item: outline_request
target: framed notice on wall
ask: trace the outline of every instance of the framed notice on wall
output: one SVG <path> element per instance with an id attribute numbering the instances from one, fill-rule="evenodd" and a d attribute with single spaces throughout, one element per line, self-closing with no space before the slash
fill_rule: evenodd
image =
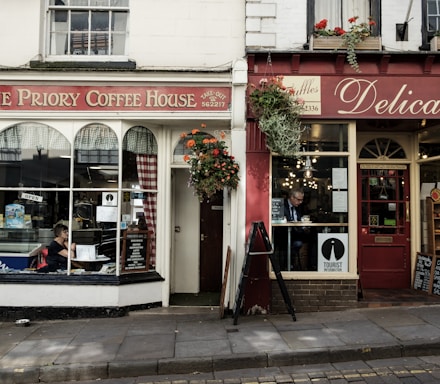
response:
<path id="1" fill-rule="evenodd" d="M 144 230 L 133 230 L 129 229 L 124 231 L 122 249 L 122 265 L 121 269 L 123 273 L 143 272 L 148 271 L 150 258 L 150 240 L 148 237 L 148 231 Z"/>

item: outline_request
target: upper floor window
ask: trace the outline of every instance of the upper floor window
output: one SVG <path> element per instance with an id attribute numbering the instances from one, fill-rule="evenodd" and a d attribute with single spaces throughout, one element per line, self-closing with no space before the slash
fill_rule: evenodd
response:
<path id="1" fill-rule="evenodd" d="M 440 31 L 440 0 L 427 0 L 427 18 L 428 30 L 429 32 L 433 32 Z"/>
<path id="2" fill-rule="evenodd" d="M 127 25 L 129 8 L 129 0 L 50 0 L 48 9 L 49 31 L 48 55 L 108 56 L 121 56 L 126 54 Z"/>
<path id="3" fill-rule="evenodd" d="M 381 21 L 380 18 L 380 0 L 308 0 L 308 35 L 312 35 L 314 25 L 323 19 L 327 19 L 329 29 L 333 29 L 336 27 L 340 27 L 346 30 L 350 29 L 350 24 L 348 20 L 353 17 L 358 16 L 360 22 L 367 22 L 370 16 L 376 22 L 376 26 L 372 31 L 372 35 L 376 35 L 379 34 Z"/>

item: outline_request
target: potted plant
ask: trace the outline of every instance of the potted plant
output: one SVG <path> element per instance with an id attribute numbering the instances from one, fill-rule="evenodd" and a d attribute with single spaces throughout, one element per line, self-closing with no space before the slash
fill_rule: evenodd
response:
<path id="1" fill-rule="evenodd" d="M 191 153 L 184 156 L 184 161 L 190 165 L 190 171 L 189 186 L 193 187 L 200 201 L 211 198 L 217 191 L 221 191 L 225 188 L 232 189 L 236 189 L 240 180 L 239 175 L 239 166 L 233 156 L 229 155 L 225 142 L 214 137 L 210 137 L 198 129 L 193 129 L 190 134 L 182 133 L 180 138 L 185 139 L 187 147 Z M 222 131 L 220 135 L 222 139 L 226 136 Z M 202 129 L 206 129 L 206 124 L 201 124 Z"/>
<path id="2" fill-rule="evenodd" d="M 301 115 L 304 109 L 304 100 L 295 96 L 295 89 L 283 86 L 283 76 L 274 76 L 274 77 L 261 79 L 258 86 L 251 84 L 250 87 L 252 90 L 249 97 L 249 102 L 253 113 L 258 120 L 259 127 L 262 132 L 266 134 L 266 145 L 271 151 L 287 157 L 296 157 L 300 150 L 300 141 L 303 130 L 301 126 Z"/>
<path id="3" fill-rule="evenodd" d="M 438 51 L 440 47 L 440 31 L 436 30 L 430 42 L 430 47 L 431 51 Z"/>
<path id="4" fill-rule="evenodd" d="M 358 23 L 359 16 L 348 18 L 350 25 L 348 32 L 338 26 L 333 29 L 327 29 L 328 20 L 324 19 L 314 25 L 313 38 L 311 42 L 312 49 L 347 49 L 347 60 L 350 65 L 356 72 L 360 72 L 358 61 L 357 62 L 356 50 L 381 50 L 381 42 L 379 37 L 371 37 L 371 28 L 377 23 L 370 17 L 367 22 Z"/>

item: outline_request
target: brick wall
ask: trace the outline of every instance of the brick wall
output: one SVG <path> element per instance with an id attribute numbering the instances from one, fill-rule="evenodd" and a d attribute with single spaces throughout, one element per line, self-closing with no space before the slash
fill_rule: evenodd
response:
<path id="1" fill-rule="evenodd" d="M 296 312 L 311 312 L 340 310 L 352 308 L 356 307 L 358 302 L 357 291 L 357 280 L 285 280 L 286 287 Z M 276 280 L 272 280 L 271 313 L 287 313 L 287 308 Z"/>

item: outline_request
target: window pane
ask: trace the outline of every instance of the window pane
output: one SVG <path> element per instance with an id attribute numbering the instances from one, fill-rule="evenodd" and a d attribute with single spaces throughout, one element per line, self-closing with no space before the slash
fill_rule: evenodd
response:
<path id="1" fill-rule="evenodd" d="M 50 29 L 50 44 L 49 51 L 51 55 L 63 55 L 67 54 L 78 55 L 124 55 L 125 51 L 127 32 L 128 1 L 118 1 L 110 2 L 110 0 L 76 1 L 66 1 L 62 11 L 58 2 L 52 3 L 53 9 L 49 9 Z M 118 35 L 113 35 L 110 31 L 115 31 Z M 84 9 L 78 9 L 78 7 L 87 7 Z M 67 29 L 70 24 L 70 30 Z"/>
<path id="2" fill-rule="evenodd" d="M 70 145 L 66 139 L 57 131 L 45 125 L 36 123 L 32 124 L 23 123 L 9 128 L 0 133 L 0 186 L 19 187 L 19 186 L 32 187 L 44 187 L 69 186 L 70 172 L 69 159 L 65 157 L 70 156 Z"/>
<path id="3" fill-rule="evenodd" d="M 339 124 L 313 124 L 306 126 L 301 138 L 302 146 L 301 150 L 308 152 L 337 151 L 335 152 L 348 151 L 348 129 L 347 125 Z"/>
<path id="4" fill-rule="evenodd" d="M 107 126 L 100 124 L 94 124 L 85 127 L 79 132 L 75 138 L 75 174 L 74 184 L 75 188 L 117 188 L 119 169 L 118 141 L 115 133 Z"/>

